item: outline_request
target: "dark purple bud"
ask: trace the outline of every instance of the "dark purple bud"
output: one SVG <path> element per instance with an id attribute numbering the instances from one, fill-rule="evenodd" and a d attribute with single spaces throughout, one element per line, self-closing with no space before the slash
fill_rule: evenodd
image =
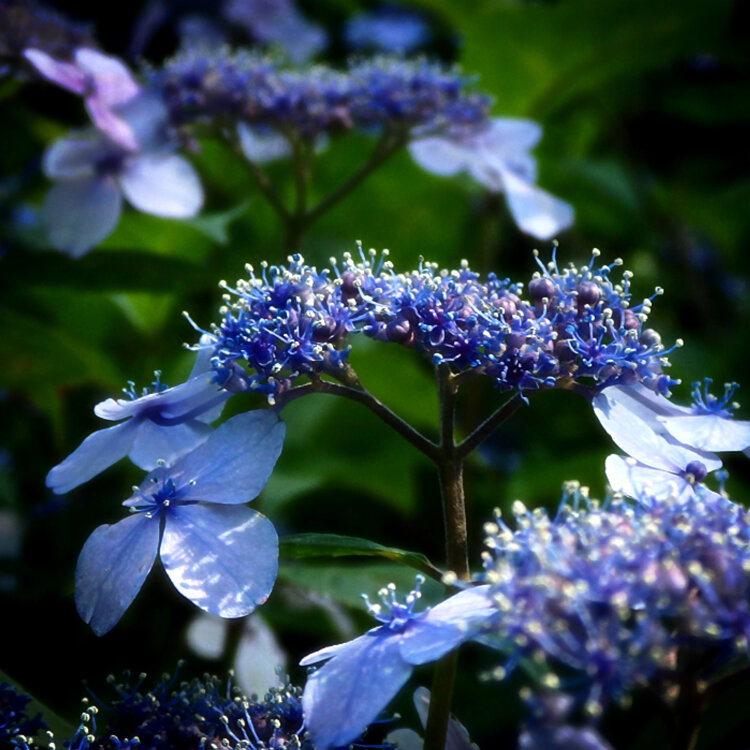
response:
<path id="1" fill-rule="evenodd" d="M 584 281 L 579 284 L 577 292 L 578 292 L 578 305 L 580 310 L 585 306 L 593 307 L 600 301 L 600 291 L 599 287 L 595 282 L 589 281 Z"/>
<path id="2" fill-rule="evenodd" d="M 342 325 L 332 317 L 328 317 L 323 321 L 317 322 L 313 330 L 312 339 L 317 342 L 325 342 L 330 341 L 341 335 L 342 331 Z"/>
<path id="3" fill-rule="evenodd" d="M 502 310 L 504 319 L 509 320 L 517 311 L 517 303 L 509 296 L 505 296 L 505 297 L 495 300 L 494 305 L 501 310 Z"/>
<path id="4" fill-rule="evenodd" d="M 552 281 L 544 276 L 540 278 L 532 279 L 528 285 L 528 292 L 531 300 L 535 303 L 541 302 L 545 298 L 551 299 L 555 293 L 555 287 Z"/>
<path id="5" fill-rule="evenodd" d="M 638 317 L 629 309 L 614 309 L 612 318 L 614 325 L 618 328 L 623 328 L 627 330 L 637 329 L 640 324 Z"/>
<path id="6" fill-rule="evenodd" d="M 574 360 L 577 355 L 571 344 L 571 339 L 563 339 L 555 342 L 553 352 L 554 350 L 554 356 L 561 362 L 568 362 Z"/>
<path id="7" fill-rule="evenodd" d="M 413 342 L 413 338 L 412 327 L 408 320 L 402 319 L 398 319 L 392 321 L 386 325 L 386 337 L 388 341 L 408 345 Z"/>
<path id="8" fill-rule="evenodd" d="M 342 283 L 341 286 L 342 297 L 346 300 L 357 297 L 359 294 L 359 290 L 356 283 L 357 277 L 352 271 L 345 271 L 341 276 Z"/>
<path id="9" fill-rule="evenodd" d="M 642 330 L 639 340 L 640 343 L 645 346 L 650 347 L 661 345 L 662 341 L 660 334 L 652 328 Z"/>
<path id="10" fill-rule="evenodd" d="M 684 474 L 686 478 L 692 477 L 695 483 L 700 483 L 705 479 L 708 473 L 705 465 L 701 461 L 692 461 L 686 466 Z"/>
<path id="11" fill-rule="evenodd" d="M 526 342 L 526 336 L 520 334 L 514 333 L 506 335 L 505 342 L 508 348 L 513 349 L 520 349 Z"/>

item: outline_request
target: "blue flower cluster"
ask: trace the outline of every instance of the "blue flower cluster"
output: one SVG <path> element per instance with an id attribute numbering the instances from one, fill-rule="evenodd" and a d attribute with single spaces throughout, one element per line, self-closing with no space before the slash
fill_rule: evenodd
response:
<path id="1" fill-rule="evenodd" d="M 585 489 L 572 484 L 555 520 L 542 509 L 528 510 L 519 502 L 514 505 L 515 529 L 511 529 L 500 517 L 486 527 L 488 533 L 484 580 L 490 584 L 492 598 L 499 613 L 495 635 L 499 648 L 511 653 L 503 674 L 525 656 L 545 657 L 551 667 L 574 670 L 565 686 L 592 715 L 598 715 L 606 701 L 623 699 L 630 690 L 658 679 L 667 685 L 677 680 L 678 661 L 683 679 L 692 666 L 692 679 L 709 682 L 729 660 L 746 657 L 750 623 L 750 513 L 717 493 L 697 490 L 684 499 L 629 504 L 617 499 L 603 505 L 589 499 Z M 560 684 L 554 673 L 549 673 L 547 686 L 555 688 Z M 690 653 L 689 667 L 682 655 Z"/>
<path id="2" fill-rule="evenodd" d="M 263 262 L 260 278 L 256 276 L 251 265 L 246 266 L 250 279 L 239 280 L 233 289 L 221 282 L 226 291 L 222 322 L 210 333 L 216 366 L 221 368 L 236 367 L 236 363 L 247 365 L 254 371 L 247 378 L 247 387 L 267 393 L 272 400 L 274 395 L 285 391 L 297 376 L 339 371 L 345 363 L 348 350 L 344 344 L 347 332 L 355 330 L 355 324 L 361 316 L 354 301 L 350 303 L 345 288 L 326 270 L 320 273 L 313 267 L 306 265 L 300 254 L 289 258 L 289 266 L 268 266 Z"/>
<path id="3" fill-rule="evenodd" d="M 421 261 L 416 271 L 396 273 L 385 252 L 378 260 L 373 250 L 368 257 L 360 250 L 360 261 L 346 253 L 341 268 L 333 262 L 334 273 L 305 265 L 300 255 L 291 257 L 289 266 L 264 267 L 260 278 L 249 268 L 250 277 L 227 289 L 223 321 L 210 331 L 215 343 L 215 361 L 224 367 L 240 363 L 250 366 L 249 387 L 274 395 L 284 391 L 299 374 L 338 373 L 347 359 L 346 334 L 357 331 L 380 341 L 395 342 L 419 351 L 437 365 L 448 364 L 457 373 L 468 371 L 492 377 L 501 389 L 523 393 L 545 387 L 570 387 L 574 382 L 597 387 L 641 383 L 656 391 L 665 392 L 673 382 L 662 370 L 669 364 L 659 334 L 645 326 L 652 298 L 631 306 L 630 274 L 625 271 L 619 284 L 609 278 L 613 264 L 595 267 L 596 251 L 588 266 L 559 269 L 555 259 L 531 280 L 524 299 L 522 285 L 490 274 L 484 281 L 464 263 L 457 270 L 439 270 L 436 265 Z"/>
<path id="4" fill-rule="evenodd" d="M 16 688 L 5 682 L 0 682 L 0 748 L 23 747 L 28 740 L 47 728 L 40 715 L 28 716 L 28 704 L 31 700 L 29 696 L 19 693 Z"/>
<path id="5" fill-rule="evenodd" d="M 485 121 L 490 101 L 487 96 L 465 91 L 467 80 L 455 71 L 422 59 L 408 61 L 396 58 L 382 57 L 350 63 L 346 70 L 340 71 L 321 65 L 301 71 L 283 69 L 274 61 L 251 52 L 220 50 L 187 51 L 149 74 L 149 85 L 164 101 L 175 125 L 196 121 L 223 122 L 228 119 L 266 128 L 310 142 L 322 135 L 359 128 L 374 129 L 389 128 L 405 132 L 417 127 L 423 130 L 439 130 L 451 125 L 472 125 Z"/>
<path id="6" fill-rule="evenodd" d="M 145 673 L 133 680 L 127 672 L 123 681 L 118 683 L 112 675 L 109 679 L 119 697 L 110 704 L 95 706 L 86 701 L 80 725 L 72 738 L 64 744 L 71 750 L 198 750 L 202 748 L 226 748 L 250 750 L 316 750 L 305 727 L 299 689 L 289 684 L 271 688 L 262 699 L 248 698 L 232 683 L 207 674 L 201 678 L 177 683 L 176 676 L 165 675 L 147 690 L 143 689 Z M 9 727 L 11 719 L 18 719 L 23 734 L 11 733 L 9 746 L 23 750 L 39 750 L 40 746 L 32 739 L 44 725 L 39 719 L 28 719 L 24 708 L 29 699 L 3 683 L 0 687 L 0 709 L 15 708 L 14 712 L 7 714 Z M 388 742 L 374 746 L 355 739 L 345 747 L 355 750 L 361 747 L 376 747 L 382 750 L 394 750 Z"/>

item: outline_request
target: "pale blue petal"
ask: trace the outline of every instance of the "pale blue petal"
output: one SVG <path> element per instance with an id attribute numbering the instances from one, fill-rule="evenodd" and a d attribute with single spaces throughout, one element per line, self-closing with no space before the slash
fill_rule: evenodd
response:
<path id="1" fill-rule="evenodd" d="M 175 424 L 192 419 L 197 419 L 228 399 L 232 394 L 215 383 L 213 370 L 191 378 L 185 382 L 160 392 L 146 395 L 133 400 L 110 398 L 94 406 L 94 413 L 102 419 L 116 421 L 135 416 L 150 416 L 156 421 L 173 420 Z"/>
<path id="2" fill-rule="evenodd" d="M 329 660 L 344 650 L 347 649 L 351 642 L 348 642 L 327 646 L 312 653 L 300 660 L 299 665 L 302 666 L 308 666 L 316 664 L 322 661 Z M 373 628 L 373 631 L 379 630 L 380 628 Z"/>
<path id="3" fill-rule="evenodd" d="M 196 359 L 192 370 L 190 374 L 190 380 L 200 376 L 207 376 L 215 387 L 217 387 L 213 380 L 215 373 L 212 366 L 212 359 L 215 353 L 216 337 L 210 334 L 203 333 L 200 338 L 199 343 L 200 349 L 198 349 Z M 220 401 L 216 406 L 203 412 L 196 418 L 206 423 L 210 423 L 219 418 L 224 407 L 224 401 Z M 221 391 L 228 394 L 227 399 L 230 395 L 228 391 Z"/>
<path id="4" fill-rule="evenodd" d="M 414 731 L 410 729 L 401 728 L 388 733 L 386 737 L 386 742 L 396 746 L 400 750 L 423 750 L 424 743 L 422 738 Z"/>
<path id="5" fill-rule="evenodd" d="M 182 499 L 227 504 L 238 504 L 248 502 L 257 496 L 269 478 L 283 445 L 285 426 L 274 411 L 262 409 L 235 416 L 216 429 L 207 441 L 175 463 L 169 472 L 185 490 Z"/>
<path id="6" fill-rule="evenodd" d="M 516 118 L 493 118 L 489 122 L 486 130 L 480 134 L 482 146 L 491 150 L 499 156 L 512 157 L 521 152 L 528 151 L 536 145 L 542 136 L 542 127 L 534 121 Z"/>
<path id="7" fill-rule="evenodd" d="M 107 176 L 64 180 L 57 183 L 47 192 L 42 211 L 42 216 L 46 225 L 52 246 L 68 253 L 74 257 L 79 257 L 109 235 L 117 225 L 121 210 L 121 198 L 119 190 L 113 179 Z"/>
<path id="8" fill-rule="evenodd" d="M 502 175 L 510 211 L 516 223 L 521 230 L 539 239 L 550 239 L 573 223 L 574 213 L 572 206 L 520 178 L 510 170 L 505 170 Z"/>
<path id="9" fill-rule="evenodd" d="M 609 484 L 613 490 L 632 498 L 647 500 L 651 498 L 659 500 L 673 499 L 682 500 L 689 496 L 693 491 L 693 486 L 679 475 L 658 469 L 649 467 L 622 456 L 616 455 L 609 455 L 605 462 L 605 471 Z"/>
<path id="10" fill-rule="evenodd" d="M 430 609 L 423 618 L 412 620 L 400 639 L 400 652 L 405 661 L 413 665 L 422 664 L 436 660 L 465 641 L 473 637 L 486 625 L 497 617 L 497 608 L 488 596 L 489 586 L 481 586 L 462 591 Z"/>
<path id="11" fill-rule="evenodd" d="M 714 414 L 708 415 L 694 415 L 671 417 L 659 417 L 659 421 L 664 424 L 669 433 L 682 443 L 701 450 L 716 451 L 740 451 L 750 447 L 750 421 L 736 421 L 732 419 Z"/>
<path id="12" fill-rule="evenodd" d="M 50 470 L 46 478 L 46 484 L 58 495 L 67 492 L 95 476 L 128 454 L 136 436 L 136 424 L 128 422 L 92 433 L 79 445 L 77 449 L 59 464 Z"/>
<path id="13" fill-rule="evenodd" d="M 96 173 L 96 164 L 111 147 L 104 142 L 102 136 L 91 130 L 76 133 L 55 142 L 47 149 L 43 157 L 42 166 L 44 174 L 50 178 L 61 178 L 65 179 L 91 177 Z"/>
<path id="14" fill-rule="evenodd" d="M 448 722 L 445 745 L 445 750 L 479 750 L 475 743 L 471 742 L 469 733 L 466 729 L 455 717 L 451 715 Z M 429 690 L 425 687 L 420 687 L 415 690 L 413 697 L 413 702 L 421 723 L 423 727 L 426 727 L 429 709 L 431 694 Z"/>
<path id="15" fill-rule="evenodd" d="M 185 218 L 193 216 L 200 210 L 203 200 L 203 191 L 197 174 L 191 164 L 183 156 L 166 154 L 152 154 L 146 153 L 131 159 L 120 177 L 121 186 L 128 201 L 136 208 L 147 213 L 170 218 Z"/>
<path id="16" fill-rule="evenodd" d="M 416 140 L 408 145 L 411 156 L 420 167 L 431 173 L 443 176 L 451 176 L 467 168 L 469 163 L 469 157 L 466 146 L 458 142 L 446 138 L 432 137 Z"/>
<path id="17" fill-rule="evenodd" d="M 265 602 L 273 587 L 278 568 L 278 539 L 272 523 L 262 515 L 244 506 L 223 506 L 210 504 L 174 505 L 167 514 L 160 552 L 161 559 L 167 573 L 178 591 L 205 612 L 227 618 L 241 617 L 249 614 L 256 606 Z"/>
<path id="18" fill-rule="evenodd" d="M 379 628 L 352 641 L 332 659 L 308 677 L 302 698 L 302 702 L 307 728 L 316 747 L 320 749 L 343 746 L 358 736 L 382 711 L 410 676 L 412 667 L 402 660 L 398 647 L 399 635 L 390 633 L 387 629 Z"/>
<path id="19" fill-rule="evenodd" d="M 160 459 L 167 463 L 171 464 L 206 440 L 214 430 L 201 421 L 194 420 L 187 423 L 171 426 L 160 426 L 147 419 L 139 421 L 133 446 L 128 455 L 133 463 L 144 470 L 150 471 L 154 469 Z"/>
<path id="20" fill-rule="evenodd" d="M 263 132 L 249 126 L 245 123 L 238 123 L 237 130 L 241 148 L 244 155 L 249 161 L 261 164 L 265 164 L 280 159 L 290 157 L 291 148 L 286 138 L 275 132 Z"/>
<path id="21" fill-rule="evenodd" d="M 671 403 L 662 404 L 658 401 L 654 403 L 643 398 L 642 390 L 615 386 L 603 389 L 593 400 L 594 411 L 599 421 L 619 448 L 645 465 L 673 473 L 681 472 L 691 461 L 701 461 L 709 473 L 722 467 L 720 459 L 713 454 L 693 449 L 681 443 L 669 433 L 664 425 L 659 421 L 657 411 L 671 407 Z"/>
<path id="22" fill-rule="evenodd" d="M 147 518 L 144 513 L 129 517 L 113 525 L 103 525 L 98 527 L 87 540 L 79 556 L 75 573 L 75 596 L 77 609 L 82 619 L 89 624 L 97 635 L 102 635 L 114 627 L 137 594 L 149 572 L 156 557 L 159 538 L 159 519 Z"/>

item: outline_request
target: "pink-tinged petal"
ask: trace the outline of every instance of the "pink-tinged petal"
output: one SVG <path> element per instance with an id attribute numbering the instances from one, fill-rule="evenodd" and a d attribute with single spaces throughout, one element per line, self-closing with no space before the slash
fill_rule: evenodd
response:
<path id="1" fill-rule="evenodd" d="M 85 103 L 88 112 L 94 125 L 114 143 L 129 151 L 137 151 L 139 146 L 132 129 L 126 121 L 110 108 L 105 102 L 95 97 L 88 97 Z"/>
<path id="2" fill-rule="evenodd" d="M 261 132 L 243 123 L 238 123 L 237 130 L 243 155 L 250 161 L 260 164 L 265 164 L 279 159 L 286 158 L 291 154 L 291 148 L 286 138 L 276 132 Z"/>
<path id="3" fill-rule="evenodd" d="M 262 515 L 244 506 L 226 506 L 200 503 L 193 505 L 176 505 L 170 508 L 166 520 L 160 551 L 161 559 L 167 573 L 178 591 L 204 611 L 226 618 L 240 617 L 249 614 L 256 606 L 265 602 L 273 587 L 278 567 L 278 539 L 273 525 Z"/>
<path id="4" fill-rule="evenodd" d="M 606 458 L 605 465 L 605 472 L 609 483 L 613 491 L 618 492 L 635 499 L 647 501 L 653 498 L 657 500 L 675 499 L 681 500 L 693 493 L 693 486 L 680 476 L 676 474 L 646 466 L 626 457 L 612 454 Z"/>
<path id="5" fill-rule="evenodd" d="M 207 424 L 196 420 L 182 424 L 170 426 L 159 426 L 147 418 L 139 422 L 133 446 L 128 455 L 132 462 L 142 469 L 150 471 L 156 468 L 160 459 L 169 465 L 195 448 L 209 437 L 213 431 Z"/>
<path id="6" fill-rule="evenodd" d="M 127 455 L 131 449 L 136 433 L 136 423 L 128 422 L 92 433 L 63 461 L 48 472 L 45 483 L 57 494 L 63 494 L 84 483 Z"/>
<path id="7" fill-rule="evenodd" d="M 142 211 L 163 217 L 182 218 L 193 216 L 200 210 L 203 200 L 203 194 L 198 175 L 188 161 L 177 155 L 165 155 L 145 154 L 132 159 L 121 176 L 121 185 L 127 199 L 133 206 Z"/>
<path id="8" fill-rule="evenodd" d="M 181 486 L 186 486 L 182 499 L 227 504 L 238 504 L 247 502 L 256 497 L 268 480 L 283 446 L 285 425 L 271 409 L 262 409 L 238 415 L 230 419 L 215 430 L 209 439 L 174 464 L 170 470 L 170 475 L 178 479 Z"/>
<path id="9" fill-rule="evenodd" d="M 497 609 L 488 595 L 490 586 L 482 586 L 462 591 L 430 609 L 424 617 L 413 620 L 403 634 L 400 643 L 400 652 L 405 661 L 413 665 L 422 664 L 436 660 L 465 641 L 475 636 L 484 626 L 497 617 Z"/>
<path id="10" fill-rule="evenodd" d="M 67 179 L 93 177 L 96 171 L 96 165 L 106 151 L 107 145 L 99 134 L 92 130 L 78 133 L 54 142 L 44 153 L 42 164 L 43 171 L 46 176 L 53 179 Z"/>
<path id="11" fill-rule="evenodd" d="M 647 396 L 645 388 L 612 386 L 602 391 L 593 398 L 594 411 L 599 421 L 619 448 L 645 465 L 673 473 L 681 472 L 690 462 L 699 461 L 705 465 L 708 472 L 721 468 L 721 460 L 713 454 L 697 450 L 681 443 L 670 434 L 658 418 L 659 413 L 673 406 L 668 400 L 656 395 Z"/>
<path id="12" fill-rule="evenodd" d="M 509 208 L 517 225 L 522 231 L 540 239 L 549 239 L 572 224 L 574 219 L 574 211 L 571 205 L 561 200 L 525 181 L 507 169 L 503 174 L 503 179 Z"/>
<path id="13" fill-rule="evenodd" d="M 467 153 L 467 148 L 464 144 L 446 138 L 432 137 L 416 140 L 408 145 L 409 152 L 416 163 L 425 170 L 431 173 L 443 176 L 452 176 L 467 168 L 470 160 L 470 153 Z"/>
<path id="14" fill-rule="evenodd" d="M 77 610 L 82 619 L 89 624 L 97 635 L 102 635 L 114 627 L 140 590 L 156 558 L 159 539 L 159 518 L 149 518 L 144 514 L 137 514 L 112 525 L 100 525 L 87 540 L 79 556 L 75 573 L 75 594 Z"/>
<path id="15" fill-rule="evenodd" d="M 47 193 L 42 211 L 42 215 L 48 231 L 50 243 L 57 249 L 68 253 L 74 257 L 79 257 L 109 235 L 117 225 L 121 210 L 121 198 L 119 190 L 113 179 L 108 177 L 94 177 L 65 180 L 56 183 Z"/>
<path id="16" fill-rule="evenodd" d="M 738 421 L 715 414 L 709 415 L 691 415 L 672 417 L 658 417 L 659 421 L 665 426 L 669 433 L 682 443 L 701 450 L 716 451 L 740 451 L 750 447 L 750 421 Z"/>
<path id="17" fill-rule="evenodd" d="M 104 106 L 112 107 L 122 103 L 136 95 L 140 89 L 126 66 L 116 58 L 105 55 L 92 48 L 78 48 L 75 53 L 75 60 L 79 69 L 93 80 L 96 98 L 100 100 Z"/>
<path id="18" fill-rule="evenodd" d="M 82 94 L 87 90 L 88 76 L 74 64 L 64 62 L 56 60 L 41 50 L 35 49 L 26 49 L 24 53 L 25 58 L 34 66 L 39 73 L 49 80 L 76 94 Z"/>
<path id="19" fill-rule="evenodd" d="M 345 746 L 362 732 L 380 713 L 410 676 L 412 667 L 401 659 L 398 647 L 398 636 L 393 636 L 387 629 L 379 628 L 352 641 L 326 664 L 308 676 L 302 699 L 303 711 L 306 718 L 306 726 L 317 749 Z"/>

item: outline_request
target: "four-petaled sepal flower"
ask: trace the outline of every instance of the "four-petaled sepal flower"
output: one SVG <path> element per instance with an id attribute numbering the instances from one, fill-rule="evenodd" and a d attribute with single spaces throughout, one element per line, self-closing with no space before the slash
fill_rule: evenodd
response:
<path id="1" fill-rule="evenodd" d="M 285 426 L 271 410 L 258 410 L 236 416 L 219 427 L 205 442 L 169 466 L 161 465 L 149 474 L 124 504 L 135 514 L 115 524 L 99 526 L 86 541 L 78 560 L 75 576 L 76 603 L 79 614 L 99 636 L 110 630 L 119 620 L 140 589 L 158 554 L 166 571 L 178 591 L 208 613 L 230 618 L 246 615 L 269 596 L 277 574 L 278 540 L 273 525 L 262 515 L 242 505 L 255 497 L 265 484 L 281 451 Z"/>
<path id="2" fill-rule="evenodd" d="M 321 749 L 344 745 L 359 735 L 376 717 L 407 680 L 415 666 L 436 660 L 479 633 L 498 614 L 488 595 L 488 585 L 462 591 L 430 609 L 413 613 L 413 608 L 420 595 L 418 577 L 417 586 L 402 603 L 396 600 L 394 587 L 381 591 L 382 604 L 369 607 L 382 625 L 349 642 L 324 648 L 304 658 L 299 664 L 305 666 L 328 660 L 326 664 L 308 676 L 302 700 L 307 727 L 316 746 Z"/>

